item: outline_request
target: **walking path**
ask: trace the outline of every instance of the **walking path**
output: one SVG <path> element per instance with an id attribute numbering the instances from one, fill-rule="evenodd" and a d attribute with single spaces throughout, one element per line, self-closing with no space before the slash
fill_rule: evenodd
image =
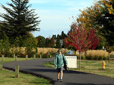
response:
<path id="1" fill-rule="evenodd" d="M 20 72 L 28 73 L 38 76 L 46 78 L 52 81 L 50 82 L 54 85 L 114 85 L 114 79 L 112 78 L 107 77 L 93 74 L 81 72 L 75 71 L 64 72 L 63 81 L 64 82 L 59 82 L 55 81 L 57 80 L 57 74 L 55 69 L 43 66 L 43 64 L 47 62 L 54 61 L 54 58 L 48 58 L 44 59 L 37 59 L 33 60 L 19 61 L 12 62 L 6 63 L 3 64 L 3 67 L 8 69 L 13 70 L 15 69 L 15 65 L 19 65 Z"/>

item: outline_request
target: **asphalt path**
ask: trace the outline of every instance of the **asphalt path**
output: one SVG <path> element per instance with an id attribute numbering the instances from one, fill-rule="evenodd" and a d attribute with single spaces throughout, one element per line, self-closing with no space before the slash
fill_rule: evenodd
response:
<path id="1" fill-rule="evenodd" d="M 18 65 L 19 65 L 19 68 L 20 72 L 21 72 L 34 75 L 40 77 L 46 78 L 46 79 L 50 80 L 50 82 L 54 85 L 114 85 L 114 78 L 112 78 L 104 76 L 94 74 L 82 72 L 74 71 L 70 71 L 69 69 L 69 72 L 65 72 L 64 70 L 63 81 L 64 82 L 59 82 L 55 81 L 57 80 L 57 74 L 56 69 L 50 68 L 51 67 L 46 67 L 43 65 L 44 63 L 54 61 L 54 58 L 47 58 L 45 59 L 37 59 L 31 60 L 21 61 L 17 61 L 6 63 L 3 64 L 3 67 L 7 69 L 13 70 L 13 71 L 15 70 L 15 66 Z"/>

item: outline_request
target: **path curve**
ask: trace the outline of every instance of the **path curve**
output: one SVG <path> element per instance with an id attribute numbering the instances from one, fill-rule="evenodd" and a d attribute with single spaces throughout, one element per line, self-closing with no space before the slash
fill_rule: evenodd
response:
<path id="1" fill-rule="evenodd" d="M 57 74 L 55 69 L 48 67 L 46 67 L 43 65 L 44 63 L 54 61 L 54 58 L 48 58 L 44 59 L 37 59 L 31 60 L 21 61 L 17 61 L 6 63 L 3 64 L 3 67 L 7 69 L 13 70 L 15 69 L 15 65 L 19 65 L 20 72 L 28 73 L 34 75 L 42 77 L 50 80 L 53 85 L 114 85 L 114 80 L 113 78 L 105 77 L 107 76 L 96 75 L 94 74 L 81 72 L 75 71 L 64 72 L 63 82 L 56 82 L 57 78 Z"/>

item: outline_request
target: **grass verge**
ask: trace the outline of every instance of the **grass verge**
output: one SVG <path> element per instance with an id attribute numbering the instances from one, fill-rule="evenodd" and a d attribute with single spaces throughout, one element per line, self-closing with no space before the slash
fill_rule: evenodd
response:
<path id="1" fill-rule="evenodd" d="M 19 78 L 15 78 L 15 72 L 4 69 L 2 70 L 0 70 L 0 85 L 51 85 L 49 81 L 47 79 L 39 78 L 30 74 L 27 74 L 19 73 Z M 16 59 L 12 58 L 5 57 L 4 60 L 3 64 L 4 63 L 11 62 L 16 61 L 14 60 Z M 26 58 L 18 58 L 17 61 L 27 60 L 26 59 Z M 28 58 L 28 60 L 34 59 L 32 58 Z M 2 60 L 1 56 L 0 59 L 1 60 Z"/>
<path id="2" fill-rule="evenodd" d="M 4 59 L 3 63 L 6 63 L 15 61 L 15 58 L 8 57 L 4 57 Z M 26 60 L 26 58 L 17 58 L 17 61 L 22 61 Z M 33 58 L 28 58 L 28 60 L 31 60 L 35 58 Z M 2 61 L 2 57 L 0 57 L 0 61 Z"/>
<path id="3" fill-rule="evenodd" d="M 104 71 L 102 68 L 102 60 L 97 61 L 95 60 L 81 60 L 81 70 L 80 71 L 83 72 L 91 73 L 100 75 L 107 76 L 113 78 L 114 78 L 114 61 L 110 61 L 110 63 L 107 61 L 105 61 L 106 65 Z M 48 62 L 43 65 L 45 66 L 54 68 L 54 63 L 52 62 Z M 78 68 L 69 68 L 69 70 L 78 71 L 79 71 L 79 63 L 79 59 L 77 62 L 77 66 Z"/>

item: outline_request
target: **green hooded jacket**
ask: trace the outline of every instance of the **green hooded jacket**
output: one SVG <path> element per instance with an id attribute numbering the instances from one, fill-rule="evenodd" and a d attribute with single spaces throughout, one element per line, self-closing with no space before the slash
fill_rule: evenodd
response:
<path id="1" fill-rule="evenodd" d="M 63 66 L 64 66 L 63 57 L 66 63 L 66 66 L 68 64 L 66 59 L 64 55 L 64 54 L 59 55 L 58 53 L 55 57 L 54 61 L 55 69 L 60 68 Z"/>

